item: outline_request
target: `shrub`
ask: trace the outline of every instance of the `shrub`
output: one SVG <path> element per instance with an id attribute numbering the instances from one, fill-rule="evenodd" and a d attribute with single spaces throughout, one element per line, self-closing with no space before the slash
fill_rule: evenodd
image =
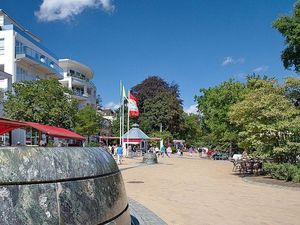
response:
<path id="1" fill-rule="evenodd" d="M 282 180 L 289 181 L 300 182 L 300 167 L 297 165 L 286 163 L 281 164 L 271 163 L 268 163 L 264 164 L 264 169 L 265 173 L 270 175 L 272 178 Z"/>

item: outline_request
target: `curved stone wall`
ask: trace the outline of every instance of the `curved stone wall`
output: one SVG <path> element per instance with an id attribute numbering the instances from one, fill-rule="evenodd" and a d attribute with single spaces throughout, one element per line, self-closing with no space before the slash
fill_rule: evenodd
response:
<path id="1" fill-rule="evenodd" d="M 6 147 L 0 149 L 0 224 L 7 225 L 35 224 L 44 225 L 83 225 L 117 224 L 124 225 L 130 225 L 130 218 L 127 198 L 124 185 L 121 174 L 114 160 L 109 153 L 104 150 L 97 148 L 90 148 L 62 147 L 58 148 L 26 147 Z"/>

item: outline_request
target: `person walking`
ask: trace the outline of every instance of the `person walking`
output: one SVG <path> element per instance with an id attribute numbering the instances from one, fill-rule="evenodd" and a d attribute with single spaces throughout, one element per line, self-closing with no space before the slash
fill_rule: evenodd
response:
<path id="1" fill-rule="evenodd" d="M 180 147 L 180 156 L 183 156 L 183 148 L 185 147 L 181 146 Z"/>
<path id="2" fill-rule="evenodd" d="M 189 153 L 192 158 L 193 155 L 193 150 L 194 152 L 192 145 L 189 149 Z"/>
<path id="3" fill-rule="evenodd" d="M 160 148 L 162 157 L 164 157 L 166 153 L 166 149 L 164 145 L 162 145 L 161 150 Z"/>
<path id="4" fill-rule="evenodd" d="M 170 144 L 167 149 L 167 155 L 170 159 L 172 151 L 172 150 L 170 146 Z"/>
<path id="5" fill-rule="evenodd" d="M 159 156 L 160 150 L 159 149 L 156 145 L 155 148 L 155 153 L 158 158 Z"/>
<path id="6" fill-rule="evenodd" d="M 122 162 L 123 150 L 122 146 L 118 146 L 117 151 L 117 163 L 119 166 Z"/>

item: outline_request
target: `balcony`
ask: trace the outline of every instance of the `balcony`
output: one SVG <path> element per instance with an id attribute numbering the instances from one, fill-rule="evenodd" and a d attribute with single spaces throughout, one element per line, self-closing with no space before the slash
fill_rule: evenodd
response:
<path id="1" fill-rule="evenodd" d="M 73 78 L 73 82 L 75 82 L 73 83 L 80 82 L 76 84 L 80 85 L 81 84 L 85 85 L 86 84 L 95 89 L 96 88 L 95 84 L 88 79 L 80 76 L 75 75 L 77 74 L 72 74 L 68 73 L 67 75 L 68 77 L 72 77 Z"/>
<path id="2" fill-rule="evenodd" d="M 16 59 L 19 61 L 24 61 L 24 62 L 29 64 L 39 70 L 43 73 L 52 77 L 53 78 L 60 79 L 64 77 L 62 76 L 63 70 L 55 63 L 52 60 L 38 52 L 26 46 L 17 46 L 16 49 Z"/>
<path id="3" fill-rule="evenodd" d="M 86 94 L 84 94 L 83 90 L 74 88 L 73 90 L 72 88 L 73 95 L 76 99 L 81 100 L 86 100 L 89 96 Z"/>

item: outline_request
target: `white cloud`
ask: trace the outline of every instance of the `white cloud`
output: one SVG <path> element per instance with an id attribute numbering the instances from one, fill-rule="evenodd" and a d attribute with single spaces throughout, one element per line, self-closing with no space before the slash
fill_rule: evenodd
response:
<path id="1" fill-rule="evenodd" d="M 81 13 L 84 9 L 89 8 L 99 8 L 107 12 L 112 12 L 115 8 L 114 3 L 113 5 L 113 0 L 43 0 L 43 1 L 40 7 L 39 11 L 36 11 L 35 14 L 41 22 L 42 21 L 68 20 Z"/>
<path id="2" fill-rule="evenodd" d="M 267 66 L 261 66 L 256 68 L 252 71 L 256 73 L 262 72 L 265 72 L 270 68 Z"/>
<path id="3" fill-rule="evenodd" d="M 189 114 L 198 114 L 198 111 L 197 104 L 196 104 L 189 106 L 189 107 L 184 109 L 185 112 Z"/>
<path id="4" fill-rule="evenodd" d="M 109 102 L 103 106 L 105 107 L 103 108 L 108 108 L 113 110 L 117 110 L 120 106 L 120 103 L 116 103 L 112 101 L 110 102 Z"/>
<path id="5" fill-rule="evenodd" d="M 226 66 L 232 64 L 242 64 L 246 61 L 245 60 L 244 58 L 234 59 L 234 58 L 230 56 L 226 56 L 228 57 L 225 57 L 221 65 L 224 66 Z"/>

